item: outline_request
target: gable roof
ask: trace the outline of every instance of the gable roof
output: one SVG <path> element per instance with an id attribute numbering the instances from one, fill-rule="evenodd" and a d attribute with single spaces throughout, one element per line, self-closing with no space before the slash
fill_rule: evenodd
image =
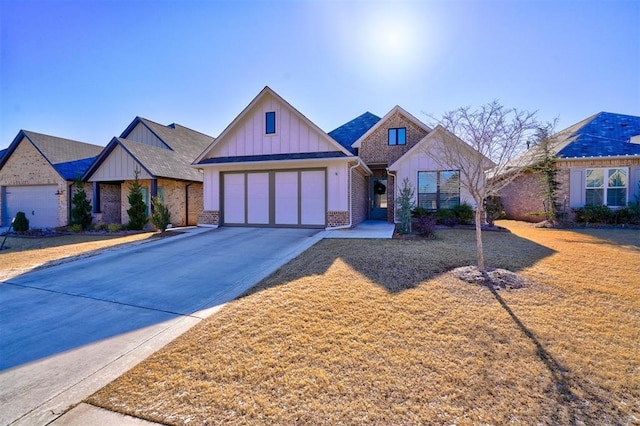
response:
<path id="1" fill-rule="evenodd" d="M 9 147 L 0 158 L 0 169 L 5 164 L 22 140 L 26 138 L 54 169 L 66 180 L 73 180 L 79 175 L 83 175 L 89 166 L 100 153 L 104 147 L 73 140 L 62 138 L 24 130 L 20 130 Z"/>
<path id="2" fill-rule="evenodd" d="M 630 142 L 631 137 L 640 135 L 640 117 L 606 112 L 600 112 L 554 135 L 553 142 L 557 155 L 562 158 L 603 157 L 618 156 L 640 156 L 640 144 Z"/>
<path id="3" fill-rule="evenodd" d="M 244 109 L 204 151 L 203 150 L 193 163 L 192 165 L 207 164 L 203 162 L 212 150 L 219 144 L 224 142 L 225 138 L 242 119 L 249 114 L 260 101 L 265 97 L 270 95 L 287 108 L 304 123 L 317 132 L 331 145 L 333 145 L 347 156 L 353 156 L 352 150 L 346 148 L 328 135 L 314 123 L 269 87 L 265 86 L 263 89 Z"/>
<path id="4" fill-rule="evenodd" d="M 204 134 L 175 123 L 166 126 L 141 117 L 135 117 L 119 138 L 113 138 L 105 148 L 94 163 L 86 171 L 84 178 L 89 180 L 91 176 L 109 156 L 116 146 L 121 146 L 144 169 L 155 178 L 164 178 L 202 182 L 202 174 L 190 166 L 195 157 L 201 153 L 203 149 L 214 141 L 213 137 Z M 126 138 L 138 124 L 142 124 L 164 144 L 166 148 L 154 146 L 132 140 Z"/>
<path id="5" fill-rule="evenodd" d="M 387 121 L 391 117 L 396 113 L 398 113 L 402 115 L 410 121 L 427 132 L 428 133 L 432 131 L 427 125 L 402 108 L 396 104 L 383 118 L 379 120 L 357 139 L 352 145 L 353 148 L 360 148 L 362 141 L 366 139 L 370 135 L 373 133 Z"/>
<path id="6" fill-rule="evenodd" d="M 166 145 L 169 150 L 176 151 L 192 157 L 192 161 L 210 144 L 214 141 L 213 137 L 175 123 L 167 125 L 163 125 L 142 117 L 137 116 L 132 122 L 123 132 L 120 137 L 126 139 L 133 129 L 141 122 L 145 127 Z"/>
<path id="7" fill-rule="evenodd" d="M 380 120 L 381 118 L 369 112 L 365 112 L 365 113 L 329 132 L 328 135 L 338 142 L 352 153 L 356 153 L 352 145 L 358 139 Z"/>
<path id="8" fill-rule="evenodd" d="M 492 160 L 483 155 L 440 124 L 439 124 L 425 136 L 416 144 L 412 147 L 397 160 L 389 166 L 389 170 L 398 172 L 400 163 L 413 156 L 416 152 L 425 151 L 425 145 L 429 144 L 438 134 L 447 139 L 447 143 L 452 143 L 459 144 L 462 148 L 464 150 L 469 153 L 469 158 L 475 157 L 486 163 L 486 168 L 491 168 L 494 164 Z"/>

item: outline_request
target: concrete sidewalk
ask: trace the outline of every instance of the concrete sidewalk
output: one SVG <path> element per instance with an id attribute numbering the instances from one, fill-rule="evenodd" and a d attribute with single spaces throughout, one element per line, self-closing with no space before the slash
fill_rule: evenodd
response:
<path id="1" fill-rule="evenodd" d="M 325 231 L 325 238 L 354 239 L 387 239 L 392 238 L 395 230 L 395 224 L 377 220 L 369 220 L 359 224 L 353 228 L 349 229 L 331 230 Z"/>

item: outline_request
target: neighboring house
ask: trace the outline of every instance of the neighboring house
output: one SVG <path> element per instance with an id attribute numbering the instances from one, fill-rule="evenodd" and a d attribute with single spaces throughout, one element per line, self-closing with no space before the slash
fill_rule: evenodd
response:
<path id="1" fill-rule="evenodd" d="M 136 117 L 119 138 L 113 138 L 84 175 L 84 180 L 92 183 L 94 214 L 97 223 L 125 223 L 129 221 L 127 211 L 129 207 L 128 199 L 130 184 L 135 178 L 136 170 L 140 182 L 143 187 L 143 198 L 151 215 L 151 199 L 158 194 L 170 211 L 172 225 L 177 226 L 196 225 L 198 215 L 202 212 L 202 172 L 190 166 L 193 161 L 214 139 L 209 136 L 176 124 L 162 125 L 144 118 Z"/>
<path id="2" fill-rule="evenodd" d="M 606 112 L 600 112 L 554 135 L 551 141 L 551 152 L 558 157 L 556 164 L 560 185 L 558 200 L 566 213 L 571 213 L 571 209 L 592 205 L 606 205 L 612 208 L 625 207 L 640 191 L 640 117 Z M 529 171 L 520 176 L 501 192 L 501 198 L 508 218 L 521 220 L 536 221 L 544 220 L 544 216 L 539 213 L 544 212 L 541 177 L 538 173 Z M 540 158 L 539 147 L 534 147 L 525 154 L 531 158 Z"/>
<path id="3" fill-rule="evenodd" d="M 464 143 L 440 126 L 433 130 L 397 105 L 381 119 L 368 112 L 327 134 L 268 87 L 265 87 L 208 148 L 194 161 L 194 166 L 204 170 L 204 211 L 198 221 L 201 225 L 270 226 L 336 228 L 353 226 L 367 219 L 395 221 L 394 199 L 399 188 L 395 181 L 407 177 L 416 190 L 417 201 L 430 210 L 472 200 L 460 190 L 458 170 L 443 169 L 425 153 L 427 145 L 437 138 L 452 143 Z M 471 155 L 480 155 L 471 150 Z"/>
<path id="4" fill-rule="evenodd" d="M 2 226 L 7 226 L 18 211 L 24 212 L 32 228 L 51 228 L 67 225 L 70 219 L 71 201 L 75 179 L 82 176 L 92 162 L 102 151 L 103 147 L 28 131 L 21 130 L 0 158 L 0 206 Z M 91 198 L 91 187 L 86 185 L 87 194 Z"/>

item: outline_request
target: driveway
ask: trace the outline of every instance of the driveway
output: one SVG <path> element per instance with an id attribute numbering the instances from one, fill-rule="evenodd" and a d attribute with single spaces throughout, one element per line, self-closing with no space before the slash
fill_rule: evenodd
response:
<path id="1" fill-rule="evenodd" d="M 214 230 L 169 238 L 25 274 L 0 283 L 0 409 L 0 424 L 48 424 L 69 407 L 90 395 L 215 311 L 223 304 L 236 298 L 263 278 L 322 238 L 322 231 L 304 229 L 222 228 Z"/>

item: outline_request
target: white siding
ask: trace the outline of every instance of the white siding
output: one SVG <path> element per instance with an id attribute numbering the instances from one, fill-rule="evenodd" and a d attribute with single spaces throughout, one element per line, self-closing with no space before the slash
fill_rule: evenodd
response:
<path id="1" fill-rule="evenodd" d="M 220 211 L 220 173 L 218 169 L 207 168 L 204 170 L 203 197 L 203 207 L 205 211 Z"/>
<path id="2" fill-rule="evenodd" d="M 127 135 L 126 139 L 131 140 L 153 146 L 167 149 L 169 148 L 142 123 L 138 123 L 131 132 Z"/>
<path id="3" fill-rule="evenodd" d="M 208 157 L 225 157 L 295 153 L 320 152 L 339 151 L 338 147 L 328 140 L 326 136 L 313 128 L 305 121 L 283 104 L 270 96 L 266 96 L 230 131 Z M 267 135 L 265 131 L 265 113 L 275 111 L 276 115 L 276 133 Z"/>
<path id="4" fill-rule="evenodd" d="M 91 176 L 91 181 L 104 181 L 133 180 L 135 177 L 135 169 L 139 170 L 138 179 L 149 179 L 152 177 L 139 165 L 140 164 L 119 145 L 114 148 L 114 149 Z"/>

